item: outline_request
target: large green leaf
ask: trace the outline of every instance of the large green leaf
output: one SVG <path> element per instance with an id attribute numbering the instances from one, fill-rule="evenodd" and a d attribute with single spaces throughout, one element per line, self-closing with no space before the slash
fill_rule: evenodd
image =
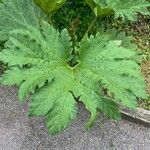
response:
<path id="1" fill-rule="evenodd" d="M 35 2 L 35 4 L 36 2 L 38 6 L 43 9 L 46 13 L 50 13 L 57 10 L 58 9 L 67 1 L 65 0 L 34 0 Z"/>
<path id="2" fill-rule="evenodd" d="M 132 21 L 136 19 L 137 17 L 137 12 L 139 12 L 143 14 L 150 14 L 147 8 L 150 4 L 148 1 L 144 0 L 114 0 L 86 0 L 86 1 L 90 6 L 93 10 L 96 16 L 111 15 L 115 14 L 115 17 L 117 17 L 121 16 L 123 19 L 127 19 Z"/>
<path id="3" fill-rule="evenodd" d="M 114 13 L 113 9 L 108 7 L 102 8 L 100 4 L 99 6 L 97 3 L 96 4 L 94 0 L 85 0 L 86 2 L 91 8 L 96 16 L 100 16 L 113 15 Z"/>
<path id="4" fill-rule="evenodd" d="M 21 101 L 31 92 L 33 93 L 30 105 L 29 112 L 30 115 L 45 115 L 47 119 L 47 125 L 50 133 L 53 134 L 60 132 L 62 129 L 66 128 L 75 117 L 77 112 L 77 103 L 75 97 L 79 97 L 79 100 L 85 104 L 87 110 L 92 114 L 87 124 L 87 127 L 91 127 L 96 118 L 98 111 L 102 112 L 110 118 L 117 119 L 121 117 L 117 106 L 122 105 L 131 108 L 136 108 L 136 98 L 146 98 L 147 94 L 145 88 L 144 80 L 141 74 L 139 65 L 131 59 L 135 56 L 135 52 L 125 47 L 120 46 L 122 45 L 121 40 L 112 40 L 108 34 L 97 34 L 95 37 L 91 36 L 90 38 L 86 37 L 81 41 L 77 49 L 79 53 L 79 62 L 76 66 L 72 67 L 67 63 L 69 58 L 71 59 L 71 53 L 72 49 L 69 35 L 66 29 L 60 33 L 46 22 L 43 22 L 40 30 L 35 27 L 29 25 L 27 29 L 17 29 L 10 32 L 10 36 L 4 50 L 0 54 L 0 60 L 8 64 L 9 68 L 2 77 L 1 83 L 5 85 L 13 85 L 15 84 L 20 85 L 19 94 L 19 98 Z M 103 92 L 105 88 L 108 92 Z"/>
<path id="5" fill-rule="evenodd" d="M 34 92 L 37 87 L 41 89 L 34 94 L 30 108 L 30 115 L 43 115 L 52 116 L 47 118 L 47 122 L 49 130 L 52 134 L 58 132 L 67 126 L 70 122 L 70 120 L 74 118 L 76 113 L 76 103 L 72 96 L 73 95 L 69 92 L 70 90 L 72 79 L 72 72 L 66 62 L 72 50 L 70 39 L 68 32 L 64 30 L 60 33 L 56 30 L 50 25 L 45 22 L 44 21 L 41 30 L 38 30 L 37 28 L 29 26 L 27 30 L 19 29 L 14 30 L 10 32 L 11 35 L 5 49 L 0 53 L 0 60 L 7 64 L 10 68 L 3 77 L 1 83 L 5 85 L 11 85 L 15 84 L 20 85 L 19 94 L 19 99 L 22 101 L 30 92 L 34 93 Z M 50 121 L 53 121 L 51 126 Z"/>
<path id="6" fill-rule="evenodd" d="M 7 39 L 7 34 L 8 36 L 9 31 L 16 29 L 20 29 L 25 28 L 29 25 L 32 25 L 36 27 L 39 27 L 40 23 L 43 17 L 44 20 L 45 15 L 40 9 L 33 1 L 34 0 L 2 0 L 2 3 L 0 3 L 0 40 L 4 40 Z"/>
<path id="7" fill-rule="evenodd" d="M 144 91 L 145 87 L 143 78 L 141 77 L 140 68 L 134 61 L 130 60 L 131 58 L 135 56 L 135 52 L 129 49 L 121 47 L 121 41 L 116 40 L 114 41 L 108 41 L 107 39 L 107 35 L 101 35 L 101 37 L 100 34 L 95 37 L 91 37 L 90 41 L 86 40 L 81 42 L 81 46 L 85 47 L 81 50 L 81 58 L 82 62 L 85 61 L 85 64 L 82 63 L 82 66 L 90 69 L 93 74 L 98 75 L 99 73 L 99 78 L 104 85 L 106 87 L 107 87 L 108 91 L 112 93 L 116 100 L 120 100 L 123 104 L 129 107 L 134 107 L 136 103 L 135 102 L 136 96 L 139 97 L 145 98 L 146 93 Z M 138 93 L 136 92 L 138 87 L 142 91 Z"/>

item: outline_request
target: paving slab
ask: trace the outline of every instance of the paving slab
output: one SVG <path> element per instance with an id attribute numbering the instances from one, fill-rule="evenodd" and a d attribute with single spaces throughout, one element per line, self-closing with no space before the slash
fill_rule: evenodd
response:
<path id="1" fill-rule="evenodd" d="M 46 128 L 44 122 L 44 118 L 38 117 L 40 118 L 31 118 L 27 117 L 27 113 L 28 103 L 20 104 L 17 99 L 17 88 L 13 87 L 7 87 L 1 86 L 0 89 L 0 150 L 150 150 L 150 128 L 126 120 L 122 120 L 118 122 L 115 122 L 106 118 L 102 116 L 99 116 L 94 127 L 89 131 L 85 131 L 84 126 L 87 119 L 89 115 L 82 105 L 79 105 L 79 111 L 77 119 L 70 125 L 70 127 L 60 134 L 55 136 L 49 136 Z"/>

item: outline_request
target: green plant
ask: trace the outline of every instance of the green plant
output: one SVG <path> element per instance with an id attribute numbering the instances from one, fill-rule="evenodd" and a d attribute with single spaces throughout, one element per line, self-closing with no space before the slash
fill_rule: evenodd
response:
<path id="1" fill-rule="evenodd" d="M 132 21 L 136 19 L 137 17 L 137 12 L 141 12 L 143 14 L 149 14 L 149 12 L 147 8 L 149 6 L 149 2 L 147 2 L 144 0 L 114 0 L 86 0 L 86 1 L 90 6 L 94 12 L 96 16 L 111 15 L 115 15 L 115 17 L 122 17 L 123 19 L 127 19 Z"/>
<path id="2" fill-rule="evenodd" d="M 57 10 L 58 9 L 67 1 L 65 0 L 43 0 L 45 1 L 41 0 L 34 0 L 36 4 L 40 6 L 46 13 L 50 13 Z"/>
<path id="3" fill-rule="evenodd" d="M 47 15 L 31 0 L 4 0 L 0 6 L 0 36 L 1 41 L 6 41 L 4 49 L 0 53 L 0 60 L 9 66 L 1 78 L 1 83 L 4 85 L 16 85 L 20 86 L 19 91 L 19 98 L 21 102 L 31 93 L 32 97 L 29 107 L 29 115 L 41 116 L 42 115 L 46 116 L 47 124 L 50 133 L 55 134 L 61 131 L 69 125 L 71 120 L 75 119 L 77 112 L 77 102 L 79 101 L 83 102 L 87 110 L 92 114 L 87 124 L 87 128 L 92 126 L 98 113 L 101 112 L 111 119 L 120 119 L 119 107 L 120 105 L 135 109 L 137 104 L 137 98 L 147 99 L 146 87 L 138 64 L 137 53 L 133 50 L 135 47 L 130 42 L 129 38 L 123 38 L 122 34 L 113 34 L 116 32 L 99 32 L 94 35 L 87 36 L 91 27 L 90 25 L 80 42 L 73 43 L 72 38 L 66 29 L 61 30 L 60 32 L 47 22 L 52 22 L 51 17 Z M 46 12 L 52 12 L 61 6 L 45 5 L 44 1 L 35 1 Z"/>

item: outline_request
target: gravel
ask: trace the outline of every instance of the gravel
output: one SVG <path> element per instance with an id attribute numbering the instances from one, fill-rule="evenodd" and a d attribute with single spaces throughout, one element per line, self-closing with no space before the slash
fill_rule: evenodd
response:
<path id="1" fill-rule="evenodd" d="M 49 136 L 46 128 L 44 122 L 44 118 L 38 117 L 40 118 L 29 118 L 27 115 L 27 110 L 28 106 L 27 102 L 21 105 L 17 100 L 17 88 L 13 87 L 10 88 L 1 86 L 0 89 L 0 150 L 150 150 L 150 128 L 148 128 L 138 124 L 124 120 L 116 122 L 109 120 L 102 116 L 99 116 L 94 127 L 89 131 L 85 131 L 84 126 L 86 121 L 89 115 L 81 104 L 79 107 L 79 111 L 77 119 L 70 126 L 70 127 L 60 134 L 55 136 Z"/>

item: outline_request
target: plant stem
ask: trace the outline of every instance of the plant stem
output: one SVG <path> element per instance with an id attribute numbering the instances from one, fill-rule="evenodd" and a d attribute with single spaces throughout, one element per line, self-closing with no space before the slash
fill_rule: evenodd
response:
<path id="1" fill-rule="evenodd" d="M 85 33 L 83 37 L 85 37 L 89 32 L 93 26 L 97 19 L 97 17 L 95 17 L 91 24 Z"/>

